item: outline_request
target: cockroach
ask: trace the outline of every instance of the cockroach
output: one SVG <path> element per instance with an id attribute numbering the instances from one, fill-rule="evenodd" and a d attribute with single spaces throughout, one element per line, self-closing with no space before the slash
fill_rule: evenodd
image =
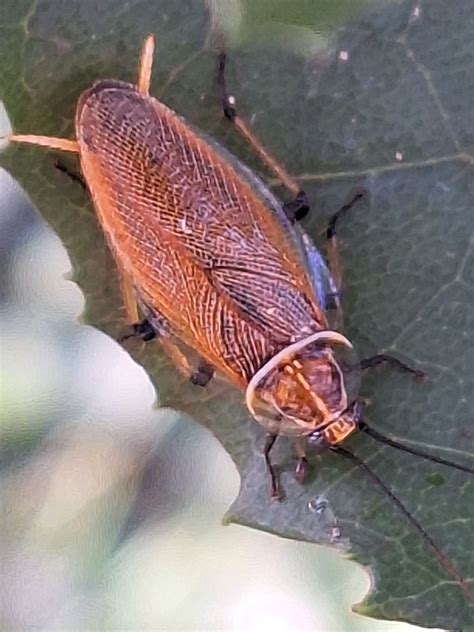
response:
<path id="1" fill-rule="evenodd" d="M 271 482 L 271 498 L 281 498 L 280 486 L 269 456 L 277 436 L 295 437 L 299 457 L 294 474 L 302 481 L 307 469 L 305 447 L 336 452 L 360 467 L 397 506 L 436 557 L 448 575 L 456 581 L 471 601 L 474 595 L 463 578 L 411 513 L 372 470 L 352 453 L 339 445 L 357 429 L 392 447 L 471 474 L 474 469 L 396 442 L 366 425 L 359 390 L 361 372 L 380 363 L 391 363 L 420 377 L 424 374 L 385 354 L 359 361 L 351 343 L 340 331 L 341 270 L 336 239 L 336 221 L 364 194 L 360 192 L 331 219 L 327 230 L 328 264 L 296 221 L 309 210 L 308 200 L 299 186 L 254 135 L 236 109 L 235 99 L 226 92 L 224 53 L 219 56 L 218 80 L 224 114 L 257 152 L 264 163 L 295 198 L 285 205 L 245 165 L 149 93 L 155 40 L 149 35 L 143 45 L 136 85 L 114 80 L 99 80 L 80 95 L 75 113 L 76 140 L 28 135 L 10 135 L 9 141 L 39 145 L 79 155 L 81 171 L 121 277 L 125 305 L 134 336 L 148 340 L 156 337 L 178 365 L 197 384 L 204 386 L 216 371 L 244 392 L 248 412 L 269 432 L 263 453 Z M 200 359 L 193 371 L 189 349 Z"/>

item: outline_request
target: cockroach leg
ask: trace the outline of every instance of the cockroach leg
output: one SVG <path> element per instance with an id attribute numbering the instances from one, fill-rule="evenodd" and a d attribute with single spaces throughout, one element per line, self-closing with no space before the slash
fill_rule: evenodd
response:
<path id="1" fill-rule="evenodd" d="M 235 97 L 228 94 L 226 82 L 226 72 L 225 74 L 227 58 L 226 53 L 221 52 L 218 57 L 218 78 L 217 78 L 222 107 L 224 116 L 230 121 L 233 121 L 237 114 L 235 104 Z"/>
<path id="2" fill-rule="evenodd" d="M 325 304 L 324 306 L 326 310 L 336 310 L 340 309 L 340 301 L 341 297 L 339 292 L 328 292 L 325 296 Z"/>
<path id="3" fill-rule="evenodd" d="M 270 477 L 271 483 L 271 500 L 279 500 L 283 497 L 280 489 L 278 478 L 276 474 L 270 457 L 270 453 L 277 439 L 278 435 L 274 434 L 268 434 L 266 440 L 263 452 L 268 473 Z"/>
<path id="4" fill-rule="evenodd" d="M 208 363 L 203 359 L 201 359 L 198 366 L 197 370 L 192 373 L 190 380 L 193 384 L 204 387 L 209 383 L 212 378 L 214 374 L 214 367 Z"/>
<path id="5" fill-rule="evenodd" d="M 159 341 L 163 349 L 167 354 L 180 372 L 185 378 L 190 379 L 193 373 L 193 370 L 187 358 L 180 348 L 169 339 L 165 337 L 160 337 Z"/>
<path id="6" fill-rule="evenodd" d="M 339 293 L 341 291 L 342 283 L 342 272 L 336 234 L 336 227 L 338 220 L 348 212 L 356 203 L 367 195 L 365 190 L 359 188 L 350 201 L 344 205 L 335 213 L 330 218 L 326 232 L 327 244 L 327 253 L 330 271 L 336 287 Z"/>
<path id="7" fill-rule="evenodd" d="M 118 264 L 122 297 L 126 313 L 127 321 L 131 326 L 139 321 L 139 316 L 138 307 L 136 299 L 134 285 L 130 278 L 120 268 L 120 264 Z"/>
<path id="8" fill-rule="evenodd" d="M 153 326 L 148 319 L 144 319 L 143 321 L 135 323 L 130 326 L 130 333 L 126 334 L 119 339 L 118 342 L 122 343 L 130 339 L 135 338 L 142 340 L 143 342 L 147 342 L 156 338 L 158 334 Z"/>
<path id="9" fill-rule="evenodd" d="M 424 382 L 427 378 L 426 373 L 420 370 L 411 367 L 402 361 L 395 357 L 387 354 L 379 354 L 372 357 L 362 360 L 360 364 L 362 370 L 367 370 L 382 364 L 387 364 L 397 368 L 402 371 L 407 372 L 412 374 Z"/>
<path id="10" fill-rule="evenodd" d="M 74 153 L 79 153 L 79 144 L 75 141 L 61 138 L 33 135 L 20 135 L 12 134 L 7 137 L 8 141 L 19 143 L 30 144 L 38 146 L 43 146 L 52 149 Z"/>
<path id="11" fill-rule="evenodd" d="M 310 466 L 307 460 L 305 452 L 304 446 L 301 440 L 296 440 L 294 446 L 296 452 L 298 457 L 295 467 L 294 472 L 294 476 L 296 480 L 300 483 L 304 483 L 308 476 L 310 470 Z"/>
<path id="12" fill-rule="evenodd" d="M 310 206 L 308 198 L 305 192 L 300 190 L 293 201 L 289 202 L 283 204 L 283 209 L 288 219 L 293 223 L 300 221 L 307 215 L 310 210 Z"/>
<path id="13" fill-rule="evenodd" d="M 54 161 L 54 167 L 62 173 L 68 176 L 70 180 L 78 184 L 85 190 L 87 190 L 86 184 L 84 178 L 78 173 L 72 170 L 64 163 L 57 157 Z"/>
<path id="14" fill-rule="evenodd" d="M 139 333 L 143 331 L 146 337 L 142 340 L 152 340 L 155 336 L 163 350 L 170 358 L 180 372 L 186 379 L 190 379 L 195 371 L 193 367 L 185 354 L 175 342 L 177 338 L 170 324 L 162 314 L 139 299 L 140 308 L 147 318 L 139 326 Z"/>
<path id="15" fill-rule="evenodd" d="M 166 333 L 161 333 L 150 320 L 145 319 L 140 322 L 131 325 L 131 332 L 119 338 L 119 342 L 122 343 L 130 339 L 135 338 L 139 339 L 144 342 L 148 342 L 156 339 L 165 352 L 173 362 L 181 374 L 192 381 L 192 376 L 198 374 L 201 368 L 200 378 L 201 382 L 192 382 L 205 386 L 213 376 L 208 374 L 212 368 L 206 362 L 207 381 L 204 381 L 204 363 L 199 365 L 198 371 L 194 372 L 187 358 L 177 345 L 170 340 Z"/>
<path id="16" fill-rule="evenodd" d="M 367 193 L 365 189 L 359 188 L 354 194 L 351 200 L 340 208 L 340 209 L 331 216 L 329 221 L 328 226 L 326 233 L 328 240 L 336 235 L 336 226 L 339 219 L 344 215 L 360 200 L 367 196 Z"/>
<path id="17" fill-rule="evenodd" d="M 136 87 L 138 92 L 142 94 L 148 95 L 151 81 L 154 49 L 155 47 L 155 41 L 153 35 L 148 35 L 145 40 L 142 49 L 139 63 L 139 67 Z"/>
<path id="18" fill-rule="evenodd" d="M 267 150 L 258 138 L 254 135 L 249 126 L 240 116 L 237 112 L 235 96 L 229 94 L 227 89 L 225 73 L 226 63 L 226 56 L 224 52 L 221 52 L 218 59 L 218 83 L 223 112 L 226 118 L 231 121 L 236 129 L 258 155 L 267 168 L 271 171 L 292 194 L 297 198 L 300 193 L 300 187 L 298 183 L 284 168 Z"/>

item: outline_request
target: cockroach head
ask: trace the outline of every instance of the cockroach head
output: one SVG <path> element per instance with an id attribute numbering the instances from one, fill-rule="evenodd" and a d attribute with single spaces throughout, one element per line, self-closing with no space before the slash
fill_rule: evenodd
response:
<path id="1" fill-rule="evenodd" d="M 246 403 L 254 418 L 271 433 L 292 436 L 310 435 L 319 428 L 325 428 L 348 413 L 358 394 L 360 383 L 360 363 L 351 343 L 341 334 L 335 331 L 328 330 L 317 332 L 284 348 L 263 366 L 253 377 L 248 386 L 246 393 Z"/>

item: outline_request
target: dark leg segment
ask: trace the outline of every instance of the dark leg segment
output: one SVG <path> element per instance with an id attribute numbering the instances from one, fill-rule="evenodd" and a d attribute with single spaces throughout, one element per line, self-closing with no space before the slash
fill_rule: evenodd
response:
<path id="1" fill-rule="evenodd" d="M 372 357 L 362 360 L 360 364 L 362 370 L 366 370 L 377 366 L 381 364 L 388 364 L 401 370 L 402 371 L 410 373 L 414 375 L 423 381 L 426 381 L 426 373 L 420 370 L 411 367 L 397 358 L 387 354 L 379 354 Z"/>
<path id="2" fill-rule="evenodd" d="M 228 95 L 225 72 L 226 68 L 227 57 L 225 53 L 221 52 L 218 57 L 218 78 L 217 78 L 222 107 L 224 115 L 231 123 L 235 118 L 237 114 L 235 104 L 235 98 Z"/>
<path id="3" fill-rule="evenodd" d="M 121 337 L 117 342 L 122 343 L 130 339 L 135 338 L 142 340 L 143 342 L 147 342 L 157 338 L 157 333 L 155 329 L 148 319 L 146 319 L 138 323 L 130 325 L 131 332 Z"/>
<path id="4" fill-rule="evenodd" d="M 272 434 L 267 435 L 267 436 L 263 452 L 267 469 L 271 480 L 271 500 L 280 500 L 282 497 L 282 495 L 277 477 L 270 458 L 270 453 L 277 439 L 278 435 Z"/>
<path id="5" fill-rule="evenodd" d="M 293 223 L 301 221 L 307 215 L 310 210 L 309 200 L 305 192 L 301 190 L 293 201 L 289 202 L 283 204 L 283 209 L 288 219 Z"/>
<path id="6" fill-rule="evenodd" d="M 193 384 L 204 387 L 209 383 L 212 378 L 214 374 L 214 367 L 208 363 L 203 359 L 201 359 L 198 366 L 197 370 L 192 374 L 190 380 Z"/>
<path id="7" fill-rule="evenodd" d="M 66 175 L 74 182 L 78 184 L 85 190 L 88 190 L 84 179 L 80 174 L 69 169 L 69 167 L 62 162 L 58 157 L 54 161 L 54 167 Z"/>
<path id="8" fill-rule="evenodd" d="M 367 192 L 363 189 L 358 189 L 355 193 L 353 197 L 349 202 L 344 205 L 336 212 L 330 217 L 326 234 L 327 239 L 330 240 L 336 236 L 336 226 L 339 219 L 343 216 L 360 200 L 367 196 Z"/>

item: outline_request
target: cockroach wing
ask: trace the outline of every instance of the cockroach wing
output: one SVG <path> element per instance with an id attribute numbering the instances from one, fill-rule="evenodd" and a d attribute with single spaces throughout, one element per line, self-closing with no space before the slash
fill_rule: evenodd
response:
<path id="1" fill-rule="evenodd" d="M 309 269 L 308 252 L 284 216 L 278 203 L 257 179 L 198 134 L 170 109 L 151 97 L 137 93 L 133 86 L 120 82 L 100 81 L 80 97 L 76 118 L 76 129 L 82 167 L 101 223 L 115 257 L 134 283 L 137 291 L 146 303 L 162 315 L 185 342 L 236 381 L 246 381 L 265 360 L 284 345 L 326 325 L 325 316 Z"/>
<path id="2" fill-rule="evenodd" d="M 257 195 L 261 197 L 270 211 L 276 214 L 278 220 L 285 231 L 289 239 L 293 238 L 294 247 L 298 250 L 302 251 L 302 255 L 305 259 L 308 272 L 319 304 L 326 313 L 332 311 L 336 312 L 341 308 L 340 295 L 324 258 L 314 244 L 311 238 L 300 226 L 289 221 L 283 209 L 281 202 L 255 174 L 230 152 L 205 133 L 187 124 L 202 138 L 230 163 L 251 187 Z M 330 318 L 336 314 L 329 314 Z"/>

